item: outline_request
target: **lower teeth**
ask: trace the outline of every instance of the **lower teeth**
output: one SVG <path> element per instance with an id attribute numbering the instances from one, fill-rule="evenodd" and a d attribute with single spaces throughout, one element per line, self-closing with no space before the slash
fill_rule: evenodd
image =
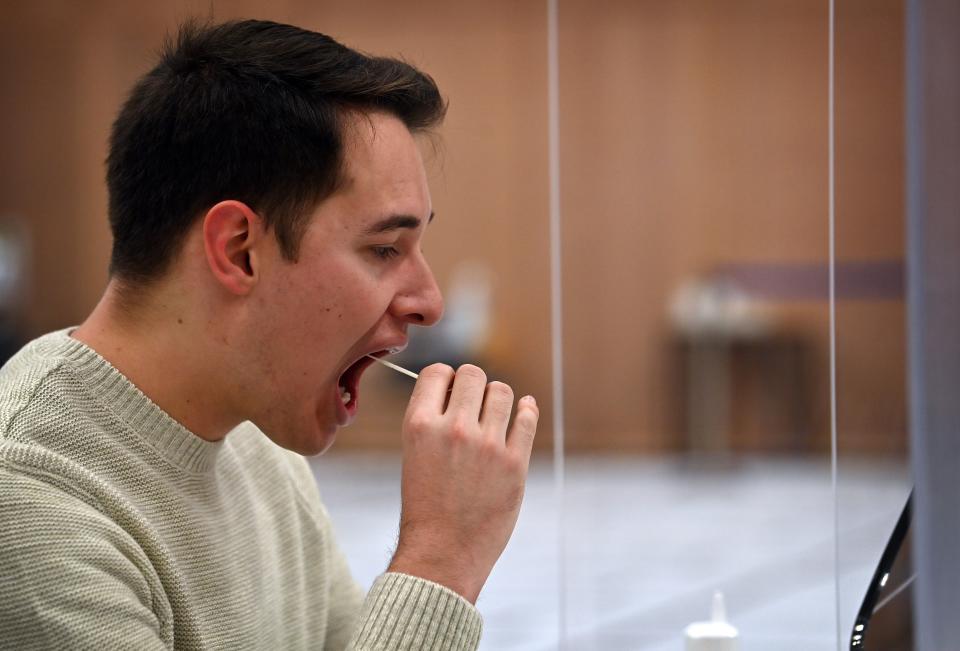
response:
<path id="1" fill-rule="evenodd" d="M 352 397 L 351 393 L 341 388 L 341 399 L 344 405 L 348 404 L 351 401 Z"/>

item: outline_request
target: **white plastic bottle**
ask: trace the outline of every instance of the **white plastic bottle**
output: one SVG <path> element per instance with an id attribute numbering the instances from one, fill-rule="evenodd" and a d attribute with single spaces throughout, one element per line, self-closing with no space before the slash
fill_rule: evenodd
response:
<path id="1" fill-rule="evenodd" d="M 710 621 L 696 622 L 691 624 L 685 629 L 686 651 L 738 651 L 738 630 L 727 621 L 723 594 L 718 591 L 714 593 L 712 607 L 712 616 Z"/>

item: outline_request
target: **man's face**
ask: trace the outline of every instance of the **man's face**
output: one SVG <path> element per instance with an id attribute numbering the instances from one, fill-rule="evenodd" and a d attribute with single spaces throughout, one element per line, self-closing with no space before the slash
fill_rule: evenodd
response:
<path id="1" fill-rule="evenodd" d="M 250 418 L 278 444 L 307 455 L 322 452 L 331 444 L 338 427 L 349 424 L 358 411 L 360 375 L 372 361 L 364 356 L 406 346 L 408 324 L 433 325 L 444 310 L 441 295 L 421 250 L 421 240 L 433 212 L 420 152 L 414 139 L 402 122 L 391 116 L 375 113 L 352 120 L 346 130 L 342 189 L 318 205 L 302 240 L 296 264 L 282 259 L 275 241 L 264 257 L 263 274 L 251 301 L 251 322 L 258 330 L 250 337 L 258 342 L 251 384 L 258 388 Z"/>

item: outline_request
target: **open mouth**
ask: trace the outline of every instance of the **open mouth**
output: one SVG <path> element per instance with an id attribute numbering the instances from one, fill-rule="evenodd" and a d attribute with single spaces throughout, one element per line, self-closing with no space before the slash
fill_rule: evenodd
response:
<path id="1" fill-rule="evenodd" d="M 360 379 L 364 371 L 375 361 L 365 354 L 346 369 L 340 376 L 338 380 L 339 393 L 341 401 L 348 411 L 354 411 L 356 407 L 358 396 Z M 368 354 L 377 357 L 384 357 L 392 352 L 389 350 L 381 350 Z"/>

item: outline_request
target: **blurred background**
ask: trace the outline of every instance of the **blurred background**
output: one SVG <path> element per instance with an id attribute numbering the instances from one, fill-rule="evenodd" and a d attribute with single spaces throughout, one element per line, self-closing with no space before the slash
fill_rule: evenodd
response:
<path id="1" fill-rule="evenodd" d="M 830 649 L 847 636 L 868 579 L 909 490 L 905 393 L 904 228 L 904 8 L 897 0 L 836 0 L 836 464 L 832 466 L 828 252 L 828 3 L 820 0 L 559 0 L 559 87 L 565 440 L 561 465 L 553 461 L 546 5 L 543 1 L 190 1 L 146 2 L 41 0 L 6 4 L 0 42 L 0 345 L 5 356 L 31 337 L 81 322 L 104 290 L 109 245 L 103 163 L 110 124 L 131 83 L 152 66 L 160 41 L 188 16 L 268 18 L 320 31 L 362 51 L 402 57 L 433 75 L 451 105 L 428 165 L 437 219 L 429 230 L 425 247 L 449 305 L 444 324 L 417 335 L 402 361 L 412 367 L 436 361 L 472 361 L 541 402 L 542 417 L 524 510 L 515 536 L 481 599 L 487 649 L 682 649 L 684 625 L 707 616 L 713 589 L 723 590 L 743 649 Z M 379 366 L 367 372 L 361 416 L 313 466 L 359 580 L 370 583 L 388 561 L 398 509 L 398 427 L 411 384 Z"/>

